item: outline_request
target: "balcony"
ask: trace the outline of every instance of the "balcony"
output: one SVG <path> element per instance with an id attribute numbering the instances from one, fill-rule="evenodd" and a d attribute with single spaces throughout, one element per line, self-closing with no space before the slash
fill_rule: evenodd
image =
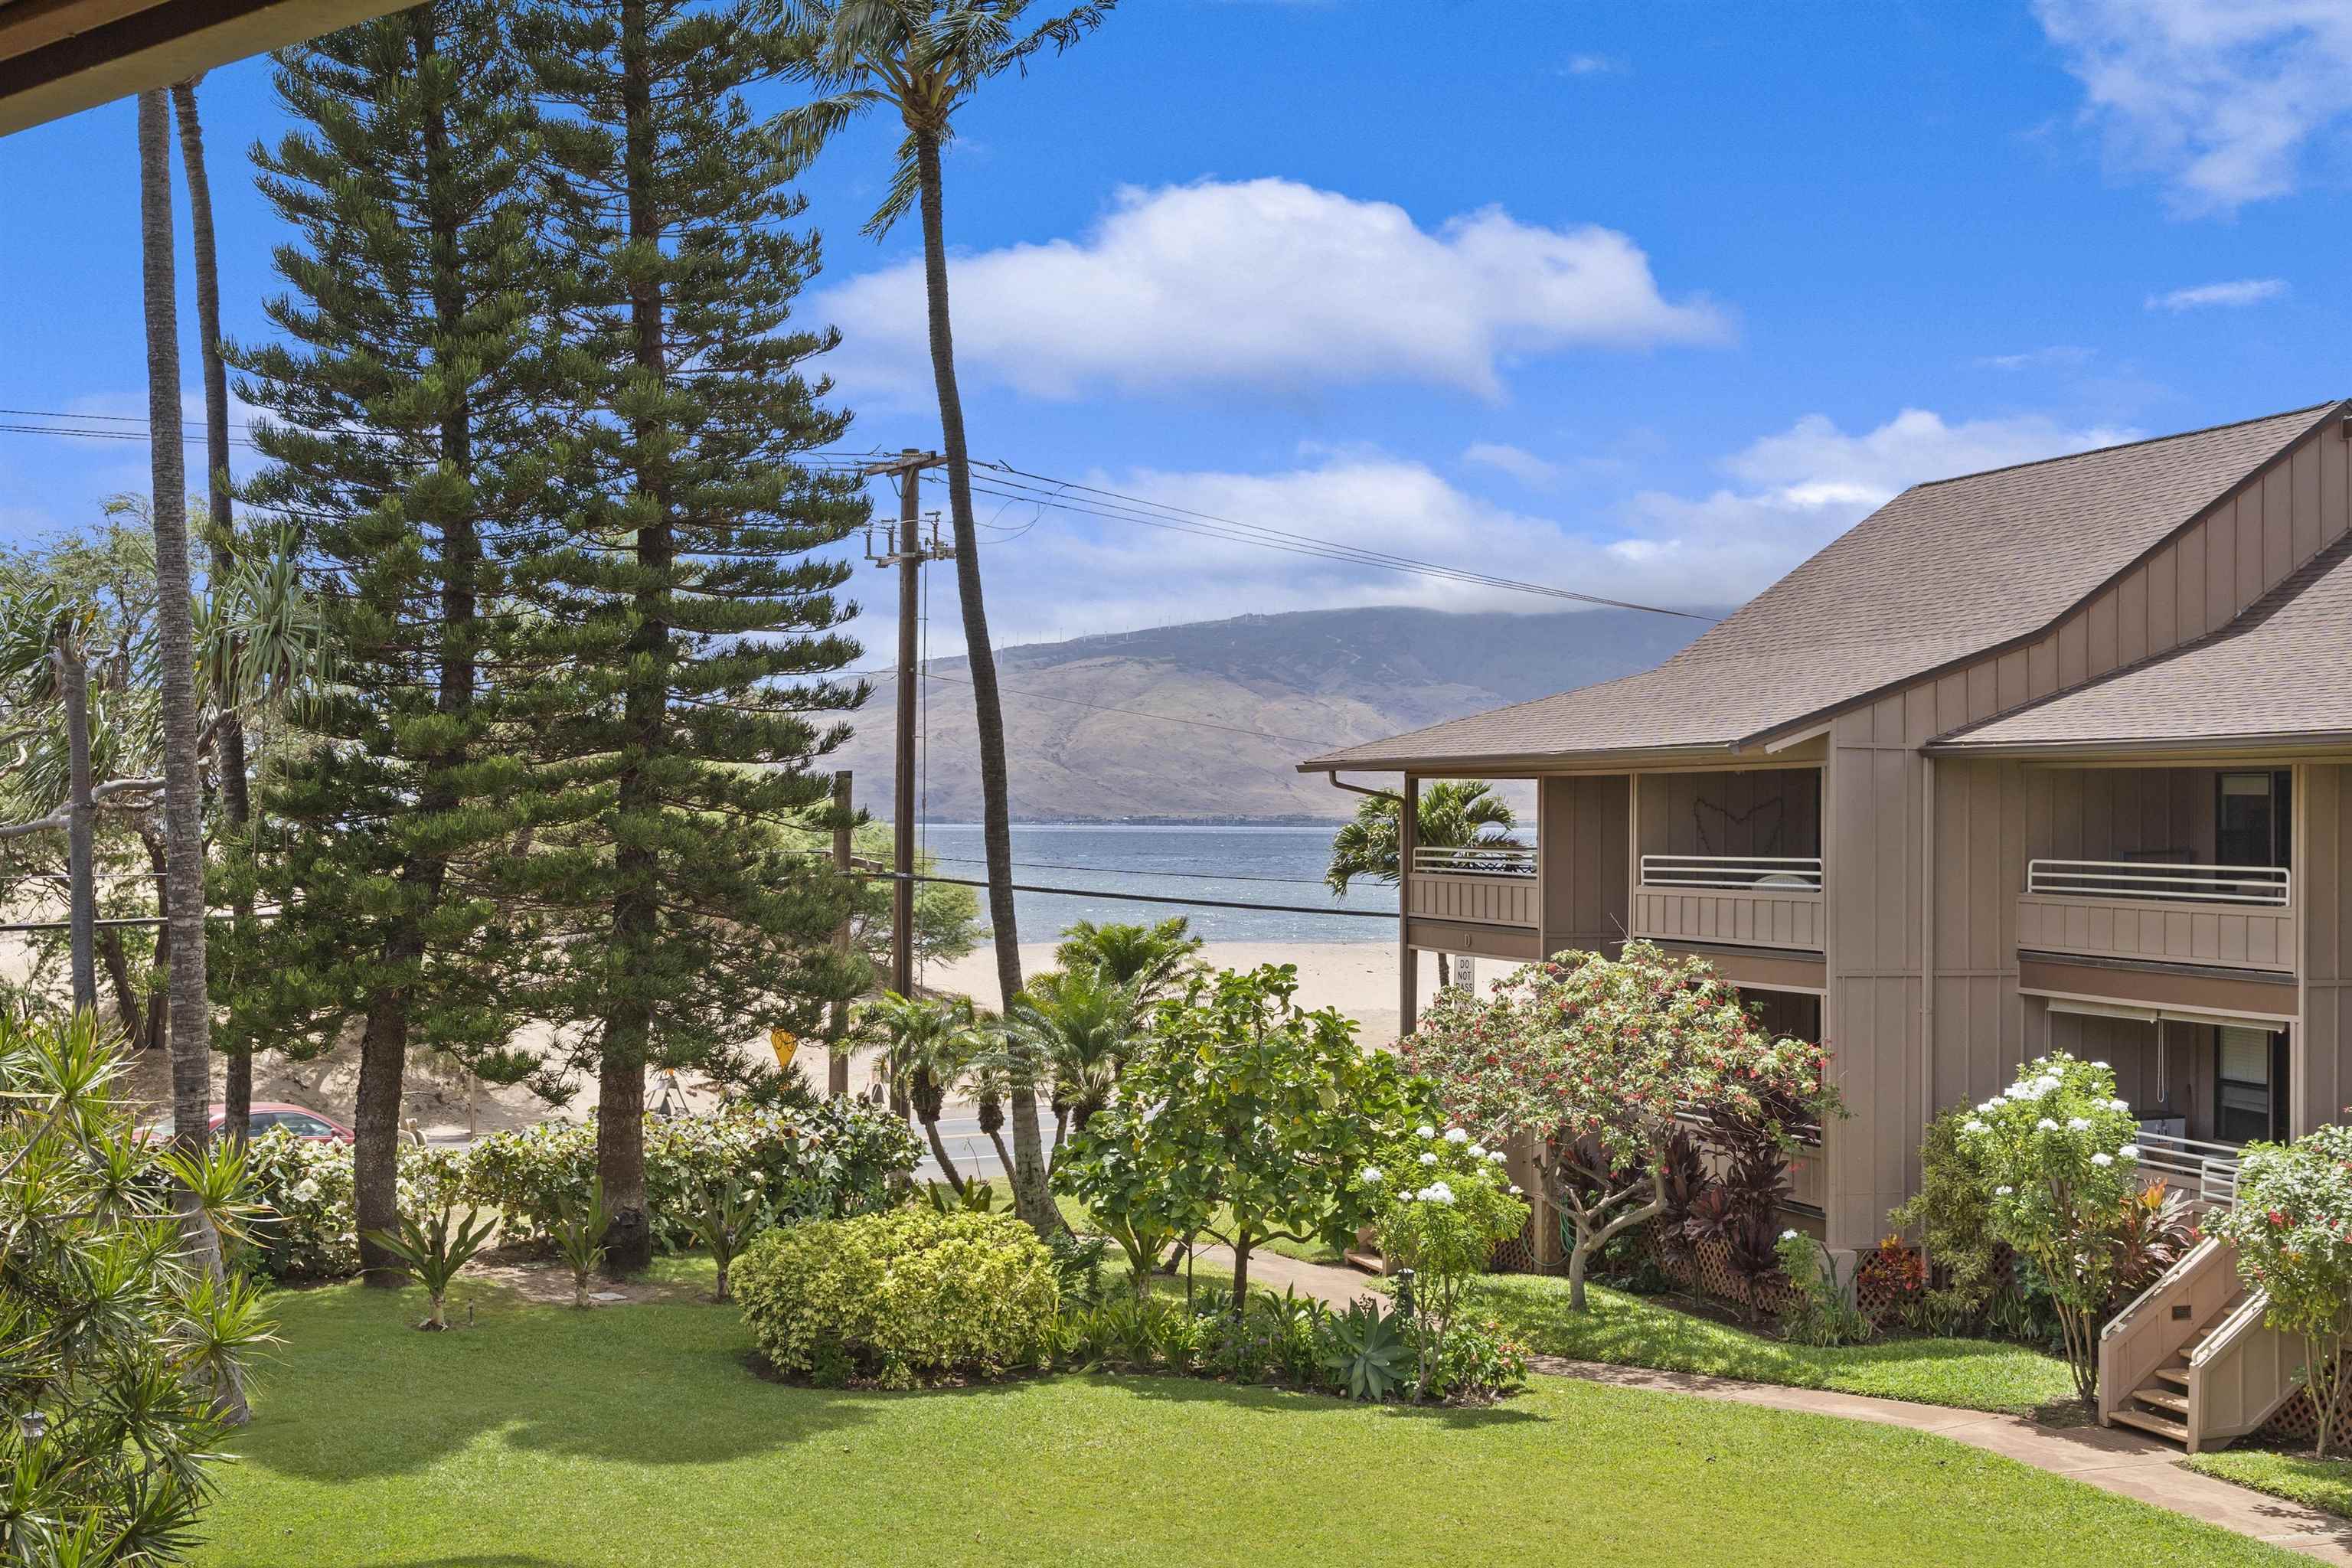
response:
<path id="1" fill-rule="evenodd" d="M 2285 868 L 2121 860 L 2034 859 L 2029 862 L 2025 892 L 2019 898 L 2018 944 L 2023 950 L 2100 958 L 2293 973 L 2296 966 L 2296 921 L 2292 875 Z"/>
<path id="2" fill-rule="evenodd" d="M 1520 846 L 1488 844 L 1458 848 L 1416 847 L 1405 891 L 1405 913 L 1415 919 L 1482 925 L 1537 928 L 1540 906 L 1537 850 Z"/>
<path id="3" fill-rule="evenodd" d="M 1644 854 L 1639 859 L 1639 882 L 1633 891 L 1632 935 L 1674 942 L 1702 942 L 1817 952 L 1824 947 L 1824 869 L 1821 857 Z"/>

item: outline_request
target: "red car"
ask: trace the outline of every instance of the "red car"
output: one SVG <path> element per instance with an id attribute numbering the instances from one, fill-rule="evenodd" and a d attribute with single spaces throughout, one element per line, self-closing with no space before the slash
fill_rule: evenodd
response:
<path id="1" fill-rule="evenodd" d="M 250 1109 L 250 1131 L 255 1138 L 274 1130 L 284 1130 L 301 1140 L 352 1144 L 356 1134 L 350 1129 L 306 1108 L 284 1102 L 255 1102 Z M 144 1131 L 158 1138 L 170 1138 L 174 1131 L 174 1119 L 168 1114 L 145 1125 Z M 216 1135 L 225 1122 L 226 1106 L 216 1103 L 210 1107 L 209 1128 Z"/>

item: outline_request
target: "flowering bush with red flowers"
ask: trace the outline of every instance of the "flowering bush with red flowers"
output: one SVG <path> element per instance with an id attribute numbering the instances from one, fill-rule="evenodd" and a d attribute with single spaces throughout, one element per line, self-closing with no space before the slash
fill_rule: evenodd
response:
<path id="1" fill-rule="evenodd" d="M 1565 952 L 1516 972 L 1482 999 L 1461 988 L 1443 992 L 1400 1047 L 1408 1068 L 1434 1080 L 1450 1120 L 1489 1145 L 1525 1136 L 1535 1139 L 1545 1197 L 1560 1209 L 1571 1238 L 1570 1304 L 1581 1308 L 1586 1266 L 1611 1238 L 1658 1214 L 1659 1167 L 1678 1111 L 1687 1111 L 1792 1150 L 1798 1128 L 1840 1112 L 1821 1046 L 1769 1033 L 1707 963 L 1635 941 L 1615 960 L 1596 953 Z M 1593 1169 L 1618 1173 L 1596 1184 Z"/>
<path id="2" fill-rule="evenodd" d="M 2209 1217 L 2205 1228 L 2237 1247 L 2240 1275 L 2250 1287 L 2268 1293 L 2266 1321 L 2270 1327 L 2305 1341 L 2304 1380 L 2318 1417 L 2318 1455 L 2324 1458 L 2347 1383 L 2347 1338 L 2352 1338 L 2352 1128 L 2330 1123 L 2289 1144 L 2249 1144 L 2239 1166 L 2237 1207 Z"/>

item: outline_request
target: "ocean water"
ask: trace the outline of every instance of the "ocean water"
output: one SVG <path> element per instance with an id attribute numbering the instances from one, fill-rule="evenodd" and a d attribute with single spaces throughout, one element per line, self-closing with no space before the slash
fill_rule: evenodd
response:
<path id="1" fill-rule="evenodd" d="M 1322 881 L 1333 830 L 1332 826 L 1171 826 L 1016 824 L 1011 828 L 1016 883 L 1082 890 L 1076 893 L 1017 892 L 1016 910 L 1024 942 L 1051 941 L 1076 920 L 1142 923 L 1184 914 L 1196 933 L 1211 941 L 1395 942 L 1397 891 L 1392 886 L 1360 881 L 1345 899 L 1335 899 Z M 986 874 L 979 825 L 923 824 L 918 837 L 941 876 L 982 879 Z M 1179 899 L 1290 907 L 1276 910 L 1191 906 L 1159 901 Z M 1151 903 L 1099 894 L 1145 896 Z M 1387 919 L 1359 918 L 1363 911 L 1386 915 Z"/>

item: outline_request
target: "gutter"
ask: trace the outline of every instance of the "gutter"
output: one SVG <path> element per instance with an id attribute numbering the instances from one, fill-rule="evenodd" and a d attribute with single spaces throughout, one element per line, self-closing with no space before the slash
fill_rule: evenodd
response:
<path id="1" fill-rule="evenodd" d="M 1338 769 L 1324 770 L 1328 784 L 1337 789 L 1377 799 L 1386 800 L 1402 806 L 1402 795 L 1395 792 L 1381 790 L 1349 783 L 1341 779 Z M 1302 767 L 1299 771 L 1311 771 Z"/>

